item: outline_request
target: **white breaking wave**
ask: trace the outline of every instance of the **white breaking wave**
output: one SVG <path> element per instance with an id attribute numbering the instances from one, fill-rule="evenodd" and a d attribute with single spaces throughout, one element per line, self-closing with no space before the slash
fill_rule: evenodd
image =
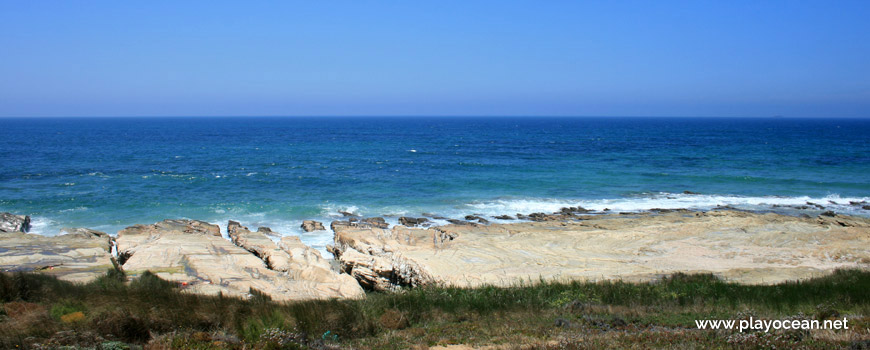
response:
<path id="1" fill-rule="evenodd" d="M 844 197 L 834 194 L 823 197 L 812 197 L 806 196 L 792 197 L 770 196 L 755 197 L 745 196 L 689 194 L 658 193 L 649 196 L 639 197 L 607 199 L 579 199 L 575 200 L 557 199 L 518 199 L 486 201 L 469 204 L 468 208 L 484 215 L 495 215 L 540 212 L 550 213 L 558 211 L 564 207 L 574 207 L 579 206 L 589 210 L 600 211 L 607 209 L 611 212 L 638 212 L 653 209 L 680 209 L 705 210 L 723 206 L 728 206 L 740 209 L 753 210 L 769 210 L 778 207 L 788 207 L 811 206 L 811 209 L 820 209 L 807 203 L 812 203 L 824 206 L 826 210 L 830 210 L 846 214 L 855 214 L 859 215 L 868 213 L 859 206 L 850 203 L 870 202 L 870 197 Z"/>

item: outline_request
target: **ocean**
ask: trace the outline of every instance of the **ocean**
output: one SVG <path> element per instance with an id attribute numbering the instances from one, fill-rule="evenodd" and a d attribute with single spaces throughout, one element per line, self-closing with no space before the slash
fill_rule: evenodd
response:
<path id="1" fill-rule="evenodd" d="M 870 217 L 860 202 L 870 200 L 870 119 L 563 117 L 188 117 L 180 118 L 0 118 L 0 210 L 33 216 L 33 234 L 56 235 L 61 227 L 86 227 L 113 233 L 132 224 L 148 224 L 169 218 L 199 219 L 226 226 L 227 220 L 234 219 L 249 227 L 266 226 L 286 235 L 296 235 L 320 250 L 332 240 L 332 232 L 303 233 L 299 226 L 304 219 L 330 222 L 346 211 L 365 216 L 383 216 L 394 224 L 400 216 L 421 216 L 424 212 L 457 219 L 469 214 L 493 215 L 556 211 L 568 205 L 623 213 L 658 208 L 706 209 L 727 205 L 742 209 L 817 214 L 825 210 Z M 812 202 L 826 208 L 789 208 Z"/>

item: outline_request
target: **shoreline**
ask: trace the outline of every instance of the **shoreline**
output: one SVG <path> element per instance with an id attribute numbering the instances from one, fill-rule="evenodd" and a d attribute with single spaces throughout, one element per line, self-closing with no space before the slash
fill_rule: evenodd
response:
<path id="1" fill-rule="evenodd" d="M 399 217 L 400 225 L 391 225 L 382 218 L 364 218 L 345 212 L 345 218 L 328 223 L 309 222 L 321 234 L 333 234 L 333 243 L 326 248 L 336 259 L 321 254 L 295 236 L 282 234 L 265 227 L 250 230 L 231 220 L 226 227 L 195 220 L 167 220 L 151 225 L 134 225 L 114 235 L 87 229 L 67 229 L 65 234 L 51 237 L 19 233 L 0 233 L 0 267 L 4 270 L 42 270 L 85 283 L 113 266 L 136 275 L 149 269 L 160 277 L 181 283 L 194 292 L 249 296 L 248 288 L 268 291 L 281 299 L 335 297 L 353 297 L 363 290 L 388 290 L 432 284 L 461 286 L 508 285 L 517 281 L 622 279 L 628 281 L 645 281 L 676 272 L 714 273 L 732 281 L 754 284 L 815 277 L 840 268 L 870 269 L 870 249 L 860 247 L 870 246 L 870 219 L 827 212 L 815 217 L 744 211 L 726 207 L 708 211 L 681 209 L 658 209 L 637 213 L 605 213 L 572 206 L 551 214 L 539 213 L 512 215 L 512 223 L 492 223 L 486 218 L 472 215 L 438 226 L 425 217 Z M 292 274 L 312 282 L 308 288 L 328 281 L 343 281 L 322 295 L 291 291 L 279 281 Z M 281 270 L 276 270 L 276 259 L 290 263 Z M 71 256 L 84 254 L 76 249 L 85 249 L 86 263 Z M 243 227 L 245 237 L 236 237 L 234 227 Z M 234 255 L 231 260 L 211 256 Z M 253 271 L 234 270 L 230 265 Z M 237 282 L 225 282 L 228 275 Z"/>

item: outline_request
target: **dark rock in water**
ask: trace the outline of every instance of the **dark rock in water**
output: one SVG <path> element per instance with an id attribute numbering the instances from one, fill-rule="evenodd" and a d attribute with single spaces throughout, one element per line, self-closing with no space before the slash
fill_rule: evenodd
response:
<path id="1" fill-rule="evenodd" d="M 820 214 L 822 216 L 835 217 L 836 215 L 837 214 L 832 211 L 826 211 Z"/>
<path id="2" fill-rule="evenodd" d="M 340 214 L 345 217 L 359 217 L 359 215 L 345 211 L 339 211 Z"/>
<path id="3" fill-rule="evenodd" d="M 855 201 L 850 201 L 849 204 L 854 206 L 858 206 L 863 205 L 868 203 L 865 201 L 859 201 L 861 202 Z"/>
<path id="4" fill-rule="evenodd" d="M 314 231 L 325 230 L 325 228 L 322 223 L 317 221 L 311 220 L 306 220 L 301 224 L 301 228 L 306 232 L 310 232 Z"/>
<path id="5" fill-rule="evenodd" d="M 862 206 L 862 209 L 865 210 L 870 210 L 870 205 L 866 205 Z"/>
<path id="6" fill-rule="evenodd" d="M 560 217 L 538 212 L 540 213 L 532 213 L 527 216 L 528 220 L 537 221 L 544 221 L 557 219 Z"/>
<path id="7" fill-rule="evenodd" d="M 420 215 L 427 217 L 438 220 L 447 220 L 448 218 L 431 213 L 423 213 Z"/>
<path id="8" fill-rule="evenodd" d="M 412 227 L 428 222 L 428 219 L 424 218 L 402 217 L 399 218 L 399 223 L 405 226 Z"/>
<path id="9" fill-rule="evenodd" d="M 516 214 L 517 219 L 522 220 L 526 220 L 529 218 L 526 215 L 519 213 Z"/>
<path id="10" fill-rule="evenodd" d="M 687 191 L 683 191 L 683 194 L 698 195 L 701 193 L 685 190 Z"/>
<path id="11" fill-rule="evenodd" d="M 661 213 L 681 212 L 687 212 L 690 210 L 684 209 L 667 209 L 657 208 L 653 208 L 649 210 L 650 212 Z"/>
<path id="12" fill-rule="evenodd" d="M 352 223 L 360 221 L 359 220 L 359 218 L 357 217 L 351 217 L 347 220 Z"/>
<path id="13" fill-rule="evenodd" d="M 29 216 L 21 215 L 17 215 L 5 212 L 0 214 L 0 233 L 7 232 L 27 232 L 30 230 L 30 226 L 31 220 Z"/>
<path id="14" fill-rule="evenodd" d="M 447 221 L 452 224 L 459 225 L 476 225 L 476 224 L 471 222 L 455 219 L 448 219 Z"/>
<path id="15" fill-rule="evenodd" d="M 514 220 L 514 218 L 508 215 L 501 215 L 499 216 L 494 216 L 495 219 L 506 220 Z"/>
<path id="16" fill-rule="evenodd" d="M 604 208 L 603 211 L 604 212 L 608 212 L 612 210 L 608 208 Z"/>
<path id="17" fill-rule="evenodd" d="M 373 217 L 371 218 L 367 218 L 362 220 L 361 223 L 366 224 L 368 224 L 374 227 L 385 229 L 389 228 L 389 224 L 386 222 L 384 218 L 380 217 Z"/>
<path id="18" fill-rule="evenodd" d="M 477 221 L 480 223 L 485 224 L 489 223 L 489 221 L 479 216 L 475 215 L 467 215 L 466 217 L 465 215 L 465 220 L 472 221 Z"/>
<path id="19" fill-rule="evenodd" d="M 806 202 L 807 204 L 815 207 L 819 209 L 825 209 L 825 207 L 819 204 L 811 202 Z"/>

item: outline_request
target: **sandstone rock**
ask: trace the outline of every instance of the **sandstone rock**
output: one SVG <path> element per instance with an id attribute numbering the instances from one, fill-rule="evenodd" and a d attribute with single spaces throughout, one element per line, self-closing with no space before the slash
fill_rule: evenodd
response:
<path id="1" fill-rule="evenodd" d="M 274 300 L 293 300 L 335 298 L 358 298 L 364 295 L 358 285 L 353 284 L 350 276 L 341 276 L 331 271 L 320 280 L 307 278 L 318 274 L 296 264 L 297 260 L 288 254 L 282 255 L 281 250 L 261 232 L 252 232 L 235 221 L 227 225 L 235 241 L 245 249 L 221 237 L 219 227 L 205 222 L 192 220 L 167 220 L 151 225 L 138 225 L 127 228 L 119 232 L 117 242 L 119 253 L 129 256 L 122 266 L 129 276 L 133 277 L 147 270 L 167 280 L 178 282 L 188 291 L 203 294 L 219 294 L 242 297 L 249 297 L 252 289 L 270 296 Z M 269 264 L 274 268 L 286 268 L 286 272 L 270 269 Z M 266 258 L 257 257 L 252 251 Z M 319 265 L 310 269 L 320 269 Z"/>
<path id="2" fill-rule="evenodd" d="M 494 216 L 495 219 L 506 220 L 514 220 L 515 218 L 508 215 L 501 215 L 499 216 Z"/>
<path id="3" fill-rule="evenodd" d="M 271 239 L 261 232 L 252 232 L 246 227 L 235 221 L 229 221 L 227 228 L 228 235 L 234 244 L 247 250 L 255 255 L 265 262 L 267 268 L 272 270 L 284 272 L 291 270 L 291 259 L 289 255 L 278 247 Z"/>
<path id="4" fill-rule="evenodd" d="M 548 220 L 508 224 L 478 225 L 449 225 L 425 229 L 396 226 L 389 230 L 341 225 L 336 227 L 333 251 L 343 271 L 353 275 L 364 287 L 379 290 L 393 290 L 399 287 L 433 284 L 462 286 L 505 285 L 541 280 L 579 280 L 622 279 L 630 281 L 649 281 L 674 272 L 711 272 L 726 279 L 744 283 L 771 283 L 819 276 L 840 268 L 865 268 L 870 256 L 870 219 L 838 215 L 807 219 L 776 214 L 759 214 L 741 211 L 718 210 L 692 215 L 676 212 L 647 215 L 600 215 L 584 217 L 579 221 Z"/>
<path id="5" fill-rule="evenodd" d="M 29 216 L 12 214 L 7 212 L 2 212 L 4 213 L 0 213 L 0 233 L 19 232 L 28 232 L 30 228 L 30 224 L 31 220 Z"/>
<path id="6" fill-rule="evenodd" d="M 306 232 L 310 232 L 320 230 L 325 230 L 325 228 L 321 222 L 310 220 L 306 220 L 301 224 L 301 228 Z"/>
<path id="7" fill-rule="evenodd" d="M 0 271 L 36 271 L 55 276 L 63 280 L 82 283 L 86 283 L 106 274 L 107 270 L 115 268 L 111 252 L 113 241 L 111 237 L 102 232 L 86 229 L 63 229 L 69 233 L 51 237 L 18 232 L 0 235 Z"/>

